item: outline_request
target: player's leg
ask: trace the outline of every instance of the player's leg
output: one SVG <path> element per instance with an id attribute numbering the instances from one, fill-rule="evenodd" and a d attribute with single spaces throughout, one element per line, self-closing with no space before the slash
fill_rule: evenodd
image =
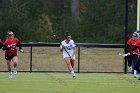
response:
<path id="1" fill-rule="evenodd" d="M 16 74 L 17 74 L 17 70 L 16 69 L 18 62 L 18 57 L 16 56 L 15 55 L 12 59 L 14 65 L 12 66 L 14 66 L 13 69 L 13 73 Z"/>
<path id="2" fill-rule="evenodd" d="M 7 66 L 9 73 L 9 78 L 12 78 L 12 74 L 11 65 L 11 60 L 6 60 Z"/>
<path id="3" fill-rule="evenodd" d="M 127 56 L 128 66 L 130 69 L 132 65 L 132 56 L 128 55 L 130 56 Z"/>
<path id="4" fill-rule="evenodd" d="M 135 64 L 134 69 L 138 72 L 140 73 L 140 68 L 139 70 L 140 63 L 140 59 L 138 59 Z"/>
<path id="5" fill-rule="evenodd" d="M 74 67 L 75 55 L 73 59 L 72 57 L 70 60 L 70 62 L 73 69 Z"/>
<path id="6" fill-rule="evenodd" d="M 70 62 L 73 69 L 74 67 L 74 60 L 72 59 L 70 59 Z"/>
<path id="7" fill-rule="evenodd" d="M 138 55 L 133 55 L 133 59 L 134 65 L 138 59 Z M 137 72 L 134 68 L 134 78 L 137 78 Z"/>
<path id="8" fill-rule="evenodd" d="M 139 57 L 134 66 L 134 70 L 136 70 L 139 74 L 140 72 L 140 67 L 139 69 L 140 65 L 140 60 Z M 140 77 L 137 79 L 140 80 Z"/>
<path id="9" fill-rule="evenodd" d="M 73 69 L 71 65 L 70 58 L 69 57 L 65 57 L 64 60 L 66 64 L 68 69 L 73 76 L 74 78 L 75 76 L 75 74 Z"/>
<path id="10" fill-rule="evenodd" d="M 65 57 L 64 60 L 66 64 L 69 71 L 71 72 L 73 69 L 70 63 L 70 58 L 69 57 Z"/>

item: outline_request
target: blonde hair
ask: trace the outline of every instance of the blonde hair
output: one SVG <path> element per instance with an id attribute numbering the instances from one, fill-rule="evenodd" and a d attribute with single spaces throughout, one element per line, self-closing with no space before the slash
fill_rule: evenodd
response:
<path id="1" fill-rule="evenodd" d="M 8 38 L 10 34 L 14 34 L 13 35 L 15 34 L 11 31 L 9 31 L 7 32 L 7 36 Z"/>

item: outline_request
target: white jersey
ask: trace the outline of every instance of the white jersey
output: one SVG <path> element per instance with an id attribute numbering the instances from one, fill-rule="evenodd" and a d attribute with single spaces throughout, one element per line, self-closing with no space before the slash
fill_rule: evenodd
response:
<path id="1" fill-rule="evenodd" d="M 61 42 L 60 48 L 62 48 L 62 47 L 66 49 L 63 49 L 63 58 L 65 58 L 65 57 L 71 57 L 73 53 L 73 49 L 76 46 L 73 40 L 70 40 L 69 43 L 66 43 L 66 41 L 64 40 Z M 66 52 L 66 51 L 68 51 Z M 68 55 L 68 54 L 70 54 Z M 67 53 L 68 52 L 68 53 Z M 70 56 L 69 56 L 70 55 Z"/>

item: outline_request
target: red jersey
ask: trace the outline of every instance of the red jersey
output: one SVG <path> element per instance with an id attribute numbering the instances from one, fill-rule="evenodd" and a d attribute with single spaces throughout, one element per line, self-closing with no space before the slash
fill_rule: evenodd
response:
<path id="1" fill-rule="evenodd" d="M 134 46 L 135 44 L 136 46 L 136 42 L 140 40 L 135 40 L 132 38 L 130 38 L 127 42 L 128 45 L 130 46 L 128 50 L 129 50 L 129 53 L 131 51 Z M 138 53 L 138 49 L 137 49 L 133 52 Z"/>
<path id="2" fill-rule="evenodd" d="M 17 51 L 16 47 L 19 41 L 19 39 L 17 38 L 13 38 L 12 40 L 8 39 L 5 40 L 4 45 L 8 46 L 7 47 L 7 51 L 6 49 L 5 54 L 6 56 L 17 55 Z"/>
<path id="3" fill-rule="evenodd" d="M 2 40 L 0 38 L 0 50 L 2 47 Z"/>
<path id="4" fill-rule="evenodd" d="M 139 51 L 137 52 L 140 58 L 140 40 L 137 40 L 136 45 L 138 48 L 139 49 L 135 49 Z"/>
<path id="5" fill-rule="evenodd" d="M 0 38 L 0 43 L 2 43 L 2 40 Z"/>

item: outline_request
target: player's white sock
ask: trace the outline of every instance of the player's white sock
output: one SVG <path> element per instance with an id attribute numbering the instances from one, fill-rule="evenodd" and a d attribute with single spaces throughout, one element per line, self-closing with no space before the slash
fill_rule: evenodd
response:
<path id="1" fill-rule="evenodd" d="M 130 71 L 132 71 L 132 67 L 128 67 Z"/>
<path id="2" fill-rule="evenodd" d="M 12 72 L 8 73 L 11 74 L 12 74 Z"/>
<path id="3" fill-rule="evenodd" d="M 9 74 L 9 78 L 13 78 L 12 73 L 11 71 Z"/>
<path id="4" fill-rule="evenodd" d="M 71 71 L 71 73 L 74 79 L 75 76 L 76 78 L 76 76 L 74 72 L 75 71 Z"/>
<path id="5" fill-rule="evenodd" d="M 73 72 L 75 71 L 71 71 L 71 74 L 75 73 Z"/>
<path id="6" fill-rule="evenodd" d="M 134 70 L 134 77 L 137 78 L 137 72 L 138 71 Z"/>
<path id="7" fill-rule="evenodd" d="M 17 74 L 17 72 L 16 68 L 13 67 L 13 73 L 16 74 Z"/>

